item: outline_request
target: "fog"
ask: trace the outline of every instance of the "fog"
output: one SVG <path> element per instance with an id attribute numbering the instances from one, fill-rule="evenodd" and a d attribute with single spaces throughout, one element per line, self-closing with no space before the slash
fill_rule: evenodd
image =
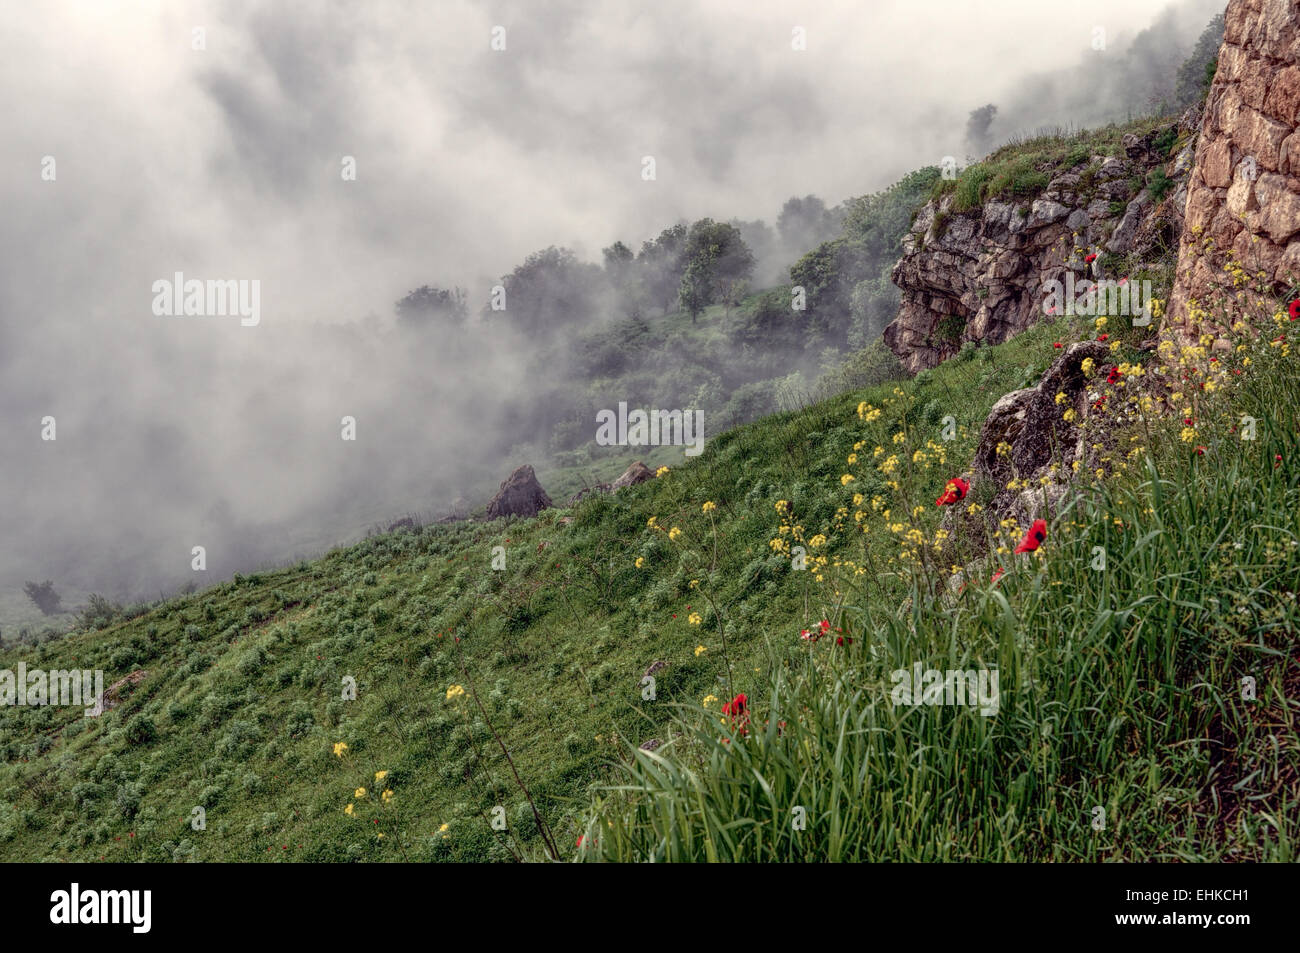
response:
<path id="1" fill-rule="evenodd" d="M 0 65 L 4 136 L 0 151 L 0 573 L 0 594 L 18 592 L 27 578 L 134 600 L 190 581 L 191 546 L 208 548 L 207 585 L 236 570 L 318 552 L 407 512 L 437 513 L 489 472 L 502 480 L 514 465 L 502 416 L 538 384 L 530 340 L 501 316 L 480 315 L 490 287 L 532 252 L 556 244 L 599 264 L 602 248 L 620 239 L 635 248 L 678 220 L 775 220 L 786 198 L 815 194 L 829 205 L 883 188 L 917 167 L 969 154 L 965 123 L 972 108 L 995 102 L 994 140 L 1049 124 L 1067 126 L 1125 118 L 1136 110 L 1121 63 L 1168 64 L 1125 54 L 1142 31 L 1159 23 L 1173 46 L 1191 44 L 1223 2 L 1148 0 L 825 0 L 821 2 L 443 2 L 424 3 L 9 4 Z M 188 278 L 260 281 L 260 323 L 249 328 L 236 316 L 156 316 L 152 285 L 179 272 Z M 495 323 L 476 337 L 417 335 L 396 324 L 393 302 L 423 284 L 466 287 L 473 321 Z M 340 439 L 342 417 L 356 418 L 357 440 Z M 56 418 L 57 440 L 41 440 L 44 417 Z M 494 26 L 505 27 L 505 50 L 490 48 Z M 342 177 L 344 157 L 355 158 L 356 180 Z M 654 157 L 655 179 L 642 178 L 644 156 Z M 791 48 L 795 28 L 803 29 L 807 49 Z"/>

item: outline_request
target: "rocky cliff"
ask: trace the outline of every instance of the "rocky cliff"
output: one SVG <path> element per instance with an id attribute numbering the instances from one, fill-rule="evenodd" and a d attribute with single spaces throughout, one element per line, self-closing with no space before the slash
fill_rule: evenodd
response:
<path id="1" fill-rule="evenodd" d="M 1168 322 L 1190 337 L 1229 323 L 1235 307 L 1251 286 L 1281 294 L 1300 280 L 1300 117 L 1300 13 L 1295 0 L 1230 0 L 1217 72 L 1207 101 L 1187 197 L 1186 228 L 1182 238 L 1177 276 L 1170 300 Z M 1226 268 L 1232 263 L 1245 270 L 1234 277 Z"/>
<path id="2" fill-rule="evenodd" d="M 1079 279 L 1101 277 L 1101 264 L 1138 266 L 1146 256 L 1171 256 L 1181 231 L 1199 114 L 1193 109 L 1176 124 L 1147 123 L 1128 133 L 1102 132 L 1071 142 L 1063 140 L 1006 148 L 967 170 L 944 194 L 930 201 L 918 213 L 891 278 L 903 293 L 899 313 L 883 334 L 885 342 L 911 373 L 934 366 L 958 351 L 964 341 L 997 344 L 1026 329 L 1043 315 L 1046 283 L 1064 280 L 1068 270 Z M 1158 201 L 1146 183 L 1158 168 Z"/>

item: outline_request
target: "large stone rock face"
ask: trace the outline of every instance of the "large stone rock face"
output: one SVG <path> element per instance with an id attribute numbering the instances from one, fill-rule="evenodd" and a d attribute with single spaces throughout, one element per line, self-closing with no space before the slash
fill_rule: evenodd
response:
<path id="1" fill-rule="evenodd" d="M 1122 156 L 1094 156 L 1070 169 L 1057 170 L 1040 196 L 1018 200 L 994 200 L 966 213 L 953 212 L 953 193 L 924 205 L 904 241 L 904 255 L 895 266 L 891 279 L 903 292 L 899 313 L 882 338 L 910 373 L 932 367 L 956 353 L 965 340 L 997 345 L 1031 326 L 1043 316 L 1047 281 L 1065 282 L 1066 271 L 1073 271 L 1077 281 L 1100 278 L 1097 262 L 1087 262 L 1088 252 L 1143 256 L 1163 243 L 1172 244 L 1180 232 L 1192 151 L 1191 145 L 1166 158 L 1153 144 L 1166 129 L 1157 129 L 1142 137 L 1131 134 L 1122 139 Z M 1152 169 L 1164 165 L 1175 184 L 1158 204 L 1145 189 L 1133 189 Z M 1200 119 L 1193 109 L 1173 129 L 1182 139 L 1193 135 Z"/>
<path id="2" fill-rule="evenodd" d="M 1088 418 L 1091 403 L 1097 399 L 1081 366 L 1089 358 L 1097 369 L 1106 367 L 1110 348 L 1101 341 L 1084 341 L 1072 345 L 1050 366 L 1036 386 L 1008 393 L 998 400 L 985 421 L 970 470 L 970 495 L 988 500 L 982 521 L 992 525 L 1011 515 L 1025 525 L 1040 517 L 1049 517 L 1059 501 L 1066 495 L 1076 459 L 1089 468 L 1095 465 L 1096 454 L 1086 447 L 1079 424 Z M 945 512 L 944 524 L 951 529 L 968 520 L 963 507 L 955 507 Z M 1013 477 L 1029 485 L 1019 490 L 1006 489 Z M 1074 410 L 1074 422 L 1062 419 L 1066 410 Z"/>
<path id="3" fill-rule="evenodd" d="M 1235 286 L 1225 267 L 1234 259 L 1255 281 L 1261 272 L 1270 292 L 1281 293 L 1300 278 L 1300 54 L 1300 9 L 1295 0 L 1230 0 L 1225 17 L 1225 38 L 1218 57 L 1218 68 L 1203 114 L 1201 132 L 1189 185 L 1185 225 L 1167 323 L 1189 338 L 1229 325 L 1247 290 Z"/>
<path id="4" fill-rule="evenodd" d="M 486 515 L 488 519 L 511 516 L 528 517 L 536 516 L 540 510 L 551 507 L 553 503 L 539 483 L 531 465 L 523 465 L 514 470 L 506 481 L 502 483 L 499 491 L 489 503 Z"/>

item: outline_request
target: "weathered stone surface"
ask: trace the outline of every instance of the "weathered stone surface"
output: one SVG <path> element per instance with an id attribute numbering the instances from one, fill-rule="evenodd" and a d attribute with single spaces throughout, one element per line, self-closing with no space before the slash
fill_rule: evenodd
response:
<path id="1" fill-rule="evenodd" d="M 488 519 L 512 516 L 533 517 L 543 509 L 552 507 L 553 503 L 538 481 L 531 465 L 524 465 L 519 467 L 502 483 L 498 492 L 488 504 L 486 515 Z"/>
<path id="2" fill-rule="evenodd" d="M 885 329 L 883 340 L 910 373 L 934 366 L 956 353 L 965 341 L 999 344 L 1043 318 L 1046 283 L 1063 280 L 1068 269 L 1080 276 L 1088 270 L 1076 246 L 1099 251 L 1108 240 L 1111 251 L 1142 253 L 1157 243 L 1172 242 L 1180 231 L 1189 194 L 1184 187 L 1190 174 L 1190 147 L 1183 156 L 1181 172 L 1170 175 L 1176 185 L 1165 202 L 1155 203 L 1144 189 L 1134 196 L 1131 181 L 1145 178 L 1155 167 L 1177 167 L 1177 159 L 1168 158 L 1153 144 L 1168 128 L 1125 139 L 1122 156 L 1093 156 L 1089 163 L 1053 175 L 1043 193 L 1032 200 L 1010 201 L 995 199 L 967 213 L 952 212 L 952 195 L 925 204 L 903 242 L 904 254 L 892 271 L 892 279 L 902 292 L 899 313 Z M 1176 128 L 1194 128 L 1200 117 L 1195 108 L 1181 118 Z M 1126 202 L 1125 213 L 1113 214 L 1111 202 Z M 1200 211 L 1208 218 L 1214 210 L 1208 205 Z M 942 234 L 936 234 L 936 222 L 943 222 Z"/>
<path id="3" fill-rule="evenodd" d="M 641 461 L 636 461 L 619 477 L 612 483 L 612 489 L 615 490 L 645 482 L 654 478 L 654 471 L 649 468 Z"/>
<path id="4" fill-rule="evenodd" d="M 1130 251 L 1144 215 L 1152 203 L 1152 199 L 1147 191 L 1143 190 L 1127 207 L 1107 246 L 1111 252 L 1122 254 Z"/>
<path id="5" fill-rule="evenodd" d="M 1185 220 L 1175 281 L 1165 323 L 1187 337 L 1218 330 L 1232 323 L 1235 309 L 1232 280 L 1225 268 L 1230 252 L 1252 273 L 1262 272 L 1271 277 L 1276 293 L 1300 277 L 1300 251 L 1292 252 L 1292 238 L 1300 233 L 1300 79 L 1300 7 L 1292 0 L 1230 0 L 1225 16 L 1225 39 L 1219 53 L 1216 75 L 1204 111 L 1195 163 L 1189 178 Z"/>
<path id="6" fill-rule="evenodd" d="M 1036 386 L 1007 393 L 994 404 L 983 426 L 969 472 L 970 496 L 989 500 L 983 513 L 971 514 L 961 506 L 948 509 L 943 518 L 944 527 L 968 539 L 982 539 L 986 528 L 996 527 L 1001 519 L 1013 516 L 1024 526 L 1040 517 L 1050 519 L 1067 497 L 1075 460 L 1090 462 L 1078 425 L 1087 418 L 1094 395 L 1089 392 L 1090 382 L 1083 370 L 1083 361 L 1091 359 L 1098 374 L 1111 357 L 1107 343 L 1086 340 L 1072 345 L 1049 367 Z M 1018 490 L 1006 489 L 1012 478 L 1028 483 Z M 1066 410 L 1074 410 L 1074 421 L 1064 420 Z M 1058 404 L 1057 394 L 1065 395 Z"/>

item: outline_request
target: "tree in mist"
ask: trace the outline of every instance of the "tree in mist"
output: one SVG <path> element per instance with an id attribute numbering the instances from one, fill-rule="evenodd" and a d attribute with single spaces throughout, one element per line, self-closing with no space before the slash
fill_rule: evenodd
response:
<path id="1" fill-rule="evenodd" d="M 838 227 L 835 214 L 828 210 L 823 200 L 813 194 L 802 197 L 791 197 L 784 204 L 778 216 L 776 227 L 785 250 L 791 254 L 802 253 L 834 235 Z"/>
<path id="2" fill-rule="evenodd" d="M 395 304 L 395 311 L 400 321 L 411 326 L 444 326 L 449 323 L 456 325 L 463 324 L 468 314 L 467 296 L 465 290 L 458 287 L 446 289 L 426 285 L 412 291 Z"/>
<path id="3" fill-rule="evenodd" d="M 77 620 L 77 627 L 87 631 L 91 631 L 106 628 L 123 616 L 124 612 L 123 606 L 114 602 L 99 594 L 91 594 L 88 603 L 79 610 Z"/>
<path id="4" fill-rule="evenodd" d="M 666 314 L 677 298 L 681 281 L 686 267 L 684 257 L 687 235 L 687 226 L 682 222 L 663 230 L 654 240 L 644 242 L 637 258 L 640 282 L 652 302 L 659 305 Z"/>
<path id="5" fill-rule="evenodd" d="M 624 315 L 632 318 L 639 317 L 641 313 L 641 283 L 635 256 L 631 248 L 621 241 L 617 241 L 602 250 L 605 275 L 618 298 Z"/>
<path id="6" fill-rule="evenodd" d="M 532 335 L 548 334 L 569 325 L 585 323 L 595 311 L 597 295 L 605 280 L 601 267 L 579 261 L 570 249 L 551 246 L 531 255 L 502 280 L 506 293 L 506 315 L 519 330 Z"/>
<path id="7" fill-rule="evenodd" d="M 777 249 L 776 235 L 772 227 L 760 219 L 745 221 L 734 218 L 728 223 L 739 231 L 741 238 L 754 256 L 757 261 L 761 261 L 771 256 Z"/>
<path id="8" fill-rule="evenodd" d="M 998 111 L 998 106 L 990 103 L 971 111 L 969 115 L 966 130 L 966 141 L 968 150 L 973 150 L 975 156 L 982 156 L 988 153 L 992 147 L 991 125 Z"/>
<path id="9" fill-rule="evenodd" d="M 800 314 L 792 310 L 789 288 L 781 288 L 763 292 L 754 299 L 751 306 L 738 312 L 729 335 L 733 345 L 760 353 L 780 352 L 784 365 L 789 366 L 789 355 L 803 350 L 804 325 Z"/>
<path id="10" fill-rule="evenodd" d="M 52 581 L 47 580 L 41 583 L 31 581 L 25 582 L 23 589 L 25 593 L 44 615 L 48 616 L 61 612 L 61 597 L 55 592 Z"/>
<path id="11" fill-rule="evenodd" d="M 932 165 L 913 172 L 884 191 L 847 200 L 840 237 L 822 243 L 800 258 L 790 269 L 791 282 L 805 289 L 807 313 L 803 322 L 810 347 L 822 340 L 826 345 L 862 347 L 875 338 L 896 313 L 897 293 L 888 276 L 902 252 L 902 239 L 910 227 L 914 211 L 923 204 L 942 172 Z"/>
<path id="12" fill-rule="evenodd" d="M 851 318 L 847 343 L 852 350 L 864 348 L 881 336 L 886 325 L 890 323 L 897 314 L 901 300 L 901 293 L 886 274 L 877 278 L 864 279 L 855 285 L 851 294 L 849 304 Z"/>
<path id="13" fill-rule="evenodd" d="M 1202 33 L 1188 58 L 1179 69 L 1175 89 L 1175 100 L 1179 109 L 1184 109 L 1198 102 L 1207 92 L 1213 77 L 1219 49 L 1222 43 L 1225 29 L 1224 14 L 1218 14 L 1210 22 Z"/>
<path id="14" fill-rule="evenodd" d="M 735 283 L 747 281 L 753 272 L 754 258 L 735 226 L 705 218 L 693 224 L 688 234 L 685 251 L 686 268 L 680 283 L 679 296 L 682 307 L 690 313 L 694 323 L 701 311 L 710 304 L 727 300 L 729 295 L 733 297 L 739 289 Z"/>

